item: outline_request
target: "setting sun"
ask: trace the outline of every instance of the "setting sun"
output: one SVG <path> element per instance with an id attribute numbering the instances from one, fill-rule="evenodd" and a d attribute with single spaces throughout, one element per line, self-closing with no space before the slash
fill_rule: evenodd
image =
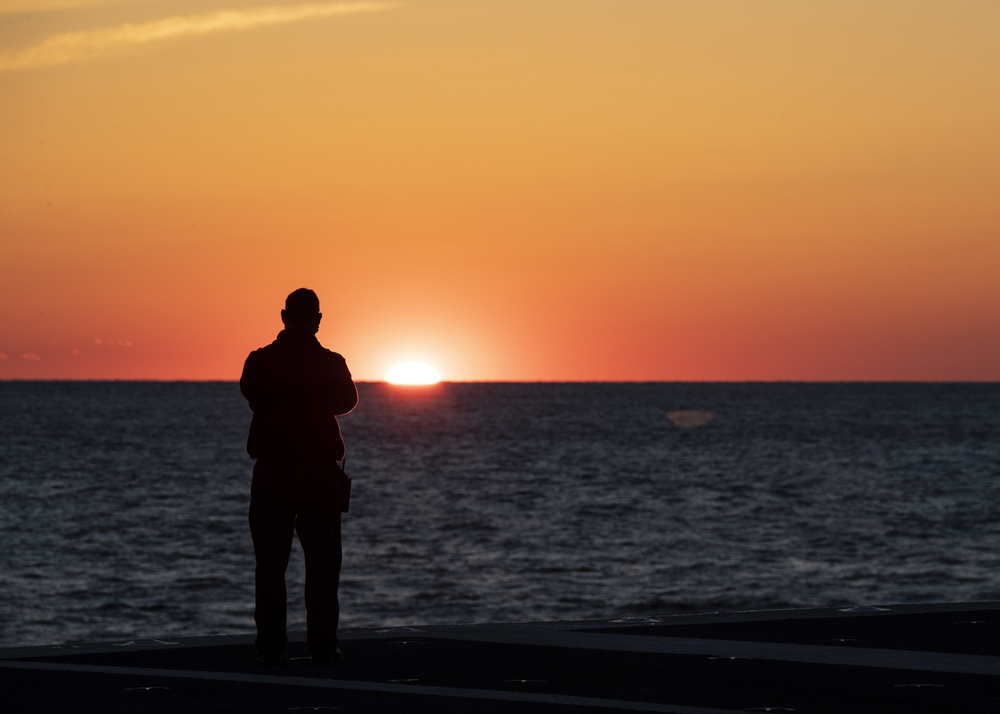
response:
<path id="1" fill-rule="evenodd" d="M 385 378 L 388 383 L 403 385 L 429 385 L 438 383 L 441 379 L 440 373 L 432 366 L 423 362 L 415 361 L 407 361 L 396 365 L 387 372 Z"/>

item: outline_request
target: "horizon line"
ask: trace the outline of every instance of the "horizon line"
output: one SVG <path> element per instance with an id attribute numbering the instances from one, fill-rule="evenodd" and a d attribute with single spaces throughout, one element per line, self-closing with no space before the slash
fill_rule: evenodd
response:
<path id="1" fill-rule="evenodd" d="M 831 384 L 1000 384 L 1000 379 L 899 379 L 591 379 L 587 380 L 551 379 L 497 379 L 441 380 L 437 383 L 420 385 L 394 384 L 382 379 L 354 379 L 355 384 L 381 384 L 404 389 L 426 389 L 448 384 Z M 0 378 L 0 382 L 19 382 L 114 383 L 197 383 L 238 384 L 239 379 L 132 378 L 35 378 L 11 377 Z"/>

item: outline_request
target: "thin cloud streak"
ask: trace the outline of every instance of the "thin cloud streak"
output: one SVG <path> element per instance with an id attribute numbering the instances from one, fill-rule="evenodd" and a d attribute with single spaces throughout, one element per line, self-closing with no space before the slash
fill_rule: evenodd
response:
<path id="1" fill-rule="evenodd" d="M 388 10 L 397 7 L 397 3 L 373 2 L 356 2 L 339 4 L 307 4 L 292 6 L 270 6 L 246 10 L 222 11 L 208 14 L 173 17 L 141 24 L 127 24 L 117 27 L 53 35 L 40 43 L 17 52 L 0 54 L 0 72 L 9 72 L 50 67 L 111 57 L 136 47 L 170 40 L 286 24 L 341 15 Z"/>
<path id="2" fill-rule="evenodd" d="M 30 14 L 48 12 L 60 10 L 69 10 L 122 4 L 128 0 L 7 0 L 0 5 L 0 15 Z"/>

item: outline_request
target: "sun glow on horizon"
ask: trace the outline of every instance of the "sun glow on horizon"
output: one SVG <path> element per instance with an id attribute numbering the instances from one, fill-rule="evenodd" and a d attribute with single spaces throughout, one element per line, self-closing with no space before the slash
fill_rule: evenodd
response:
<path id="1" fill-rule="evenodd" d="M 407 361 L 398 364 L 388 370 L 385 376 L 386 381 L 392 384 L 403 385 L 432 385 L 441 382 L 441 376 L 437 369 L 426 363 L 418 361 Z"/>

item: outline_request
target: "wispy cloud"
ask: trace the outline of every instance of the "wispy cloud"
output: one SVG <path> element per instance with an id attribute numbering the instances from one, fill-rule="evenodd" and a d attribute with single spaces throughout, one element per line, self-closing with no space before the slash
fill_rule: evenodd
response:
<path id="1" fill-rule="evenodd" d="M 0 73 L 56 66 L 114 56 L 135 47 L 177 39 L 287 24 L 341 15 L 387 10 L 396 7 L 398 3 L 378 2 L 305 4 L 290 6 L 274 6 L 174 17 L 138 24 L 127 24 L 116 27 L 52 35 L 40 43 L 12 53 L 0 53 Z"/>
<path id="2" fill-rule="evenodd" d="M 0 15 L 25 14 L 101 6 L 121 4 L 127 0 L 4 0 L 0 5 Z"/>

